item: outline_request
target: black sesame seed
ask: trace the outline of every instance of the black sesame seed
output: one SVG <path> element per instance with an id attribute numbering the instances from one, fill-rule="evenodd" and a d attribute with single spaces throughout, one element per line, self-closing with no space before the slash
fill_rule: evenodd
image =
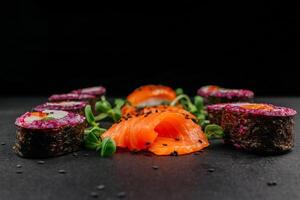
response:
<path id="1" fill-rule="evenodd" d="M 21 164 L 17 164 L 16 166 L 17 168 L 21 168 L 23 166 Z"/>
<path id="2" fill-rule="evenodd" d="M 96 198 L 98 197 L 98 194 L 95 192 L 91 192 L 90 195 L 91 197 Z"/>
<path id="3" fill-rule="evenodd" d="M 45 164 L 45 161 L 41 160 L 37 161 L 38 164 Z"/>
<path id="4" fill-rule="evenodd" d="M 177 141 L 181 140 L 179 138 L 175 138 L 176 142 Z"/>
<path id="5" fill-rule="evenodd" d="M 278 184 L 276 182 L 272 181 L 266 183 L 268 184 L 266 185 L 271 186 L 276 186 Z"/>
<path id="6" fill-rule="evenodd" d="M 124 192 L 119 192 L 117 195 L 118 198 L 124 198 L 126 195 L 126 193 Z"/>
<path id="7" fill-rule="evenodd" d="M 155 170 L 159 169 L 159 166 L 155 165 L 154 165 L 151 167 Z"/>
<path id="8" fill-rule="evenodd" d="M 103 190 L 105 187 L 105 185 L 98 185 L 97 188 L 99 190 Z"/>
<path id="9" fill-rule="evenodd" d="M 18 174 L 22 174 L 24 172 L 21 170 L 17 170 L 16 173 Z"/>
<path id="10" fill-rule="evenodd" d="M 161 144 L 164 146 L 169 146 L 166 144 Z"/>
<path id="11" fill-rule="evenodd" d="M 212 172 L 211 173 L 215 171 L 215 169 L 211 168 L 210 169 L 209 167 L 208 172 Z"/>
<path id="12" fill-rule="evenodd" d="M 202 140 L 198 140 L 199 143 L 203 143 Z"/>
<path id="13" fill-rule="evenodd" d="M 146 146 L 152 144 L 150 142 L 146 142 L 145 144 Z"/>
<path id="14" fill-rule="evenodd" d="M 58 173 L 62 174 L 66 174 L 66 171 L 62 169 L 57 171 L 59 172 Z"/>

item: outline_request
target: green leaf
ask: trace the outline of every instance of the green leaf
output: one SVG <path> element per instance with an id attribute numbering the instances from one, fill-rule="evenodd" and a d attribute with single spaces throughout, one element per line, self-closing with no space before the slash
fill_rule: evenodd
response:
<path id="1" fill-rule="evenodd" d="M 177 88 L 175 91 L 177 96 L 178 96 L 184 93 L 183 89 L 181 88 Z"/>
<path id="2" fill-rule="evenodd" d="M 116 145 L 113 139 L 109 138 L 104 138 L 104 140 L 102 141 L 100 154 L 102 158 L 103 157 L 108 157 L 113 155 L 116 151 Z"/>
<path id="3" fill-rule="evenodd" d="M 126 101 L 122 99 L 118 99 L 120 98 L 116 99 L 115 99 L 114 103 L 117 109 L 118 107 L 119 109 L 124 105 Z"/>
<path id="4" fill-rule="evenodd" d="M 85 108 L 85 114 L 87 121 L 90 125 L 95 125 L 95 118 L 94 116 L 90 105 L 87 105 Z"/>
<path id="5" fill-rule="evenodd" d="M 204 109 L 204 102 L 202 97 L 200 96 L 195 96 L 194 99 L 194 103 L 198 111 L 200 111 Z"/>
<path id="6" fill-rule="evenodd" d="M 189 102 L 188 105 L 188 111 L 194 114 L 197 113 L 198 110 L 197 109 L 195 105 Z"/>
<path id="7" fill-rule="evenodd" d="M 95 116 L 95 121 L 100 121 L 108 117 L 108 114 L 106 113 L 100 113 L 99 115 Z"/>
<path id="8" fill-rule="evenodd" d="M 91 132 L 89 132 L 86 136 L 84 140 L 84 144 L 86 148 L 91 149 L 93 150 L 97 148 L 97 146 L 101 145 L 101 142 L 97 136 L 92 130 Z"/>
<path id="9" fill-rule="evenodd" d="M 214 124 L 210 124 L 205 127 L 205 131 L 204 131 L 208 139 L 212 139 L 223 138 L 224 136 L 224 132 L 221 126 Z"/>
<path id="10" fill-rule="evenodd" d="M 111 108 L 111 104 L 106 100 L 103 101 L 103 100 L 96 102 L 95 107 L 96 111 L 101 112 L 99 113 L 104 113 L 110 110 Z"/>

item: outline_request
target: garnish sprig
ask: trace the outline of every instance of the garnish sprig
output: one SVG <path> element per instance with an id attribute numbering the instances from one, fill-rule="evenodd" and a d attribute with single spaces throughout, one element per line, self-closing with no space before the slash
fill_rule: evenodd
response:
<path id="1" fill-rule="evenodd" d="M 188 111 L 195 115 L 197 119 L 198 124 L 204 129 L 204 132 L 208 139 L 217 139 L 222 138 L 224 137 L 224 133 L 222 127 L 218 125 L 214 124 L 210 124 L 209 120 L 207 120 L 207 112 L 205 107 L 203 98 L 200 96 L 195 96 L 193 100 L 193 103 L 191 99 L 188 95 L 184 94 L 184 92 L 182 88 L 177 88 L 176 91 L 177 97 L 169 104 L 172 106 L 176 106 L 174 105 L 180 104 Z"/>
<path id="2" fill-rule="evenodd" d="M 107 157 L 111 156 L 115 153 L 116 149 L 116 145 L 113 139 L 111 138 L 106 138 L 102 139 L 101 135 L 107 130 L 105 129 L 100 127 L 99 123 L 96 122 L 96 118 L 93 113 L 90 105 L 85 106 L 85 114 L 87 121 L 90 126 L 84 130 L 84 144 L 87 149 L 95 150 L 98 151 L 101 157 Z"/>
<path id="3" fill-rule="evenodd" d="M 100 121 L 106 118 L 110 118 L 111 119 L 115 122 L 120 120 L 122 115 L 121 113 L 121 109 L 124 104 L 125 104 L 125 100 L 121 99 L 115 99 L 114 103 L 115 105 L 113 108 L 111 104 L 109 101 L 108 102 L 104 96 L 102 96 L 100 101 L 96 102 L 95 109 L 100 114 L 95 117 L 95 121 Z"/>

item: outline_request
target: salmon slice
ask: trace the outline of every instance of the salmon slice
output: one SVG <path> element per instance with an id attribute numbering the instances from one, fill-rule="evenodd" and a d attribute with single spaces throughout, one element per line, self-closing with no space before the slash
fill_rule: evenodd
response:
<path id="1" fill-rule="evenodd" d="M 117 146 L 125 148 L 125 147 L 132 151 L 148 150 L 157 155 L 169 155 L 174 153 L 180 155 L 186 154 L 201 150 L 209 145 L 207 138 L 202 131 L 200 126 L 193 122 L 190 118 L 186 118 L 184 114 L 176 112 L 167 111 L 163 112 L 158 112 L 150 113 L 122 120 L 120 123 L 115 124 L 102 135 L 103 138 L 110 137 L 115 140 Z"/>
<path id="2" fill-rule="evenodd" d="M 127 99 L 131 104 L 133 106 L 140 106 L 138 107 L 148 106 L 159 105 L 166 101 L 168 102 L 174 100 L 176 97 L 176 92 L 171 88 L 166 86 L 158 85 L 146 85 L 138 88 L 128 95 Z"/>
<path id="3" fill-rule="evenodd" d="M 185 115 L 186 118 L 190 118 L 195 120 L 196 118 L 193 114 L 187 111 L 181 107 L 179 106 L 169 106 L 163 105 L 155 106 L 151 106 L 140 108 L 135 107 L 127 105 L 122 108 L 122 116 L 126 118 L 128 116 L 134 116 L 148 114 L 146 113 L 163 112 L 168 111 L 181 113 L 181 114 Z"/>

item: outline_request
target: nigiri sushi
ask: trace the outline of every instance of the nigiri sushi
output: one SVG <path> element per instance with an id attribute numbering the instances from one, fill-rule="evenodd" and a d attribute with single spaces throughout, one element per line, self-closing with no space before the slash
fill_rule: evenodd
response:
<path id="1" fill-rule="evenodd" d="M 146 85 L 138 88 L 133 91 L 132 93 L 127 96 L 127 100 L 132 104 L 130 105 L 138 107 L 151 106 L 160 105 L 165 102 L 169 102 L 175 99 L 176 97 L 176 92 L 171 88 L 166 86 L 160 85 Z"/>

